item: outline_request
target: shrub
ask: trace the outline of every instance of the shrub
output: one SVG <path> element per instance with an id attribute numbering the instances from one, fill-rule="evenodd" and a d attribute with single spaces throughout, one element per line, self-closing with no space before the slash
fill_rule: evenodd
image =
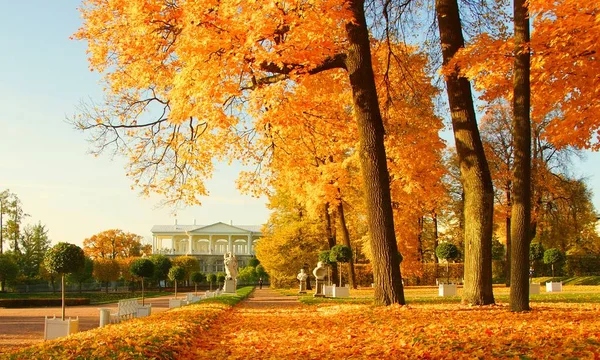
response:
<path id="1" fill-rule="evenodd" d="M 18 266 L 11 256 L 7 254 L 0 254 L 0 281 L 5 282 L 9 282 L 15 280 L 17 276 L 19 270 Z"/>
<path id="2" fill-rule="evenodd" d="M 254 257 L 250 259 L 248 263 L 248 266 L 256 268 L 260 263 L 260 261 L 255 257 Z"/>
<path id="3" fill-rule="evenodd" d="M 205 281 L 206 277 L 202 272 L 192 272 L 190 276 L 191 281 L 195 284 L 195 291 L 197 294 L 197 288 L 199 283 L 201 283 Z"/>
<path id="4" fill-rule="evenodd" d="M 494 239 L 492 243 L 492 260 L 504 260 L 505 254 L 505 248 L 504 244 L 503 244 L 496 239 Z"/>
<path id="5" fill-rule="evenodd" d="M 61 306 L 62 300 L 58 298 L 28 298 L 24 299 L 22 298 L 20 299 L 0 299 L 0 308 L 19 308 L 42 307 L 50 307 Z M 69 298 L 65 300 L 65 305 L 70 306 L 86 305 L 90 305 L 90 298 Z"/>
<path id="6" fill-rule="evenodd" d="M 142 286 L 142 305 L 145 305 L 144 300 L 144 279 L 153 276 L 154 272 L 154 264 L 151 260 L 144 258 L 139 258 L 132 262 L 129 269 L 130 273 L 135 276 L 141 278 Z"/>
<path id="7" fill-rule="evenodd" d="M 458 249 L 455 244 L 450 243 L 446 242 L 438 245 L 436 249 L 436 254 L 439 259 L 446 260 L 448 261 L 453 260 L 459 257 L 459 253 Z"/>
<path id="8" fill-rule="evenodd" d="M 566 257 L 567 273 L 572 276 L 596 276 L 600 275 L 600 256 L 596 255 L 567 255 Z"/>
<path id="9" fill-rule="evenodd" d="M 208 273 L 210 274 L 207 274 L 206 279 L 209 284 L 209 288 L 212 292 L 212 284 L 216 282 L 216 274 L 212 273 Z"/>

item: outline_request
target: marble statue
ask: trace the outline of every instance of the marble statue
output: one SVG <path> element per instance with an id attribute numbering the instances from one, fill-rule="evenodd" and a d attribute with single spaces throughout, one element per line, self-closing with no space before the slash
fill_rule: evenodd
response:
<path id="1" fill-rule="evenodd" d="M 236 256 L 230 252 L 228 252 L 224 254 L 224 263 L 226 274 L 226 279 L 231 280 L 236 280 L 238 272 L 238 264 Z"/>
<path id="2" fill-rule="evenodd" d="M 319 261 L 316 268 L 313 271 L 313 276 L 314 274 L 316 280 L 314 297 L 321 297 L 325 296 L 323 292 L 324 279 L 328 272 L 327 268 L 323 265 L 323 263 Z"/>
<path id="3" fill-rule="evenodd" d="M 302 268 L 297 276 L 297 278 L 300 282 L 299 287 L 299 293 L 302 294 L 306 293 L 306 285 L 308 277 L 309 277 L 308 274 L 306 274 L 304 269 Z"/>

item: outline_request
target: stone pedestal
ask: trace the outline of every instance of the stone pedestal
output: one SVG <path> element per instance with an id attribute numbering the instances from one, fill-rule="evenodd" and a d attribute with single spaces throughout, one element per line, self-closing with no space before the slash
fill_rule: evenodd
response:
<path id="1" fill-rule="evenodd" d="M 169 299 L 169 308 L 176 308 L 182 306 L 182 299 L 175 299 L 171 298 L 173 299 Z"/>
<path id="2" fill-rule="evenodd" d="M 324 296 L 333 296 L 333 289 L 335 285 L 330 286 L 328 285 L 324 285 L 323 288 L 323 292 Z"/>
<path id="3" fill-rule="evenodd" d="M 333 297 L 337 298 L 344 297 L 349 297 L 349 287 L 341 287 L 333 286 L 332 291 L 332 293 Z"/>
<path id="4" fill-rule="evenodd" d="M 299 284 L 299 294 L 305 294 L 306 292 L 306 280 L 302 281 L 302 279 Z"/>
<path id="5" fill-rule="evenodd" d="M 137 309 L 136 317 L 141 317 L 150 316 L 151 314 L 151 304 L 150 304 L 142 306 L 140 305 Z"/>
<path id="6" fill-rule="evenodd" d="M 316 297 L 324 297 L 323 289 L 324 281 L 320 279 L 316 279 L 315 288 L 315 292 L 313 296 Z"/>
<path id="7" fill-rule="evenodd" d="M 540 294 L 540 287 L 541 287 L 539 283 L 530 283 L 529 286 L 529 294 L 531 295 L 536 294 Z"/>
<path id="8" fill-rule="evenodd" d="M 226 279 L 224 284 L 223 291 L 225 293 L 231 294 L 235 294 L 236 292 L 235 280 L 231 279 Z"/>
<path id="9" fill-rule="evenodd" d="M 439 287 L 439 296 L 443 297 L 456 296 L 457 294 L 457 289 L 456 284 L 440 284 Z"/>
<path id="10" fill-rule="evenodd" d="M 561 292 L 562 290 L 562 282 L 547 282 L 546 285 L 546 291 L 549 292 Z"/>
<path id="11" fill-rule="evenodd" d="M 50 340 L 69 335 L 78 332 L 79 324 L 79 319 L 70 319 L 62 320 L 59 318 L 47 318 L 46 316 L 45 321 L 44 340 Z"/>

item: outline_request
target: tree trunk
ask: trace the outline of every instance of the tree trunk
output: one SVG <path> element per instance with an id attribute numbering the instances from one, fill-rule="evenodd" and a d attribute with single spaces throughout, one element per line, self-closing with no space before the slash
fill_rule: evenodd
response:
<path id="1" fill-rule="evenodd" d="M 512 206 L 510 182 L 506 186 L 505 190 L 507 195 L 507 205 L 509 210 L 507 210 L 506 223 L 506 245 L 505 268 L 505 284 L 507 287 L 510 286 L 511 269 L 511 253 L 512 249 L 511 234 L 511 216 L 510 211 L 512 211 L 511 206 Z"/>
<path id="2" fill-rule="evenodd" d="M 350 238 L 349 233 L 345 219 L 344 210 L 343 205 L 341 199 L 338 205 L 338 212 L 342 233 L 342 240 L 343 244 L 351 249 L 353 249 L 350 242 Z M 353 255 L 348 263 L 349 271 L 349 283 L 351 288 L 356 289 L 356 282 L 355 275 L 354 260 Z M 341 280 L 341 274 L 340 277 Z M 341 287 L 341 281 L 340 284 Z"/>
<path id="3" fill-rule="evenodd" d="M 465 78 L 458 75 L 458 68 L 446 77 L 446 83 L 456 147 L 460 165 L 461 178 L 465 193 L 464 214 L 464 247 L 465 251 L 464 269 L 465 285 L 464 283 L 462 302 L 476 305 L 482 305 L 495 303 L 492 288 L 492 260 L 491 253 L 493 210 L 493 189 L 489 170 L 478 129 L 469 81 Z M 436 0 L 436 8 L 444 66 L 450 61 L 458 50 L 464 46 L 464 42 L 457 0 Z"/>
<path id="4" fill-rule="evenodd" d="M 325 205 L 326 232 L 328 244 L 328 248 L 331 250 L 336 244 L 336 238 L 333 223 L 335 223 L 331 221 L 331 216 L 329 212 L 329 205 L 328 201 Z M 330 282 L 331 278 L 336 279 L 338 275 L 337 267 L 330 266 L 332 272 L 331 276 L 332 277 L 328 279 Z M 328 277 L 329 275 L 329 269 L 328 271 Z"/>
<path id="5" fill-rule="evenodd" d="M 387 305 L 395 303 L 403 304 L 405 303 L 394 228 L 389 182 L 389 176 L 384 145 L 384 129 L 379 106 L 371 60 L 369 35 L 364 12 L 364 0 L 349 0 L 349 6 L 354 16 L 354 21 L 347 23 L 345 27 L 349 43 L 345 65 L 348 72 L 353 95 L 354 114 L 358 127 L 360 144 L 359 153 L 365 190 L 369 229 L 371 237 L 370 245 L 373 257 L 373 266 L 375 281 L 375 303 L 381 305 Z"/>
<path id="6" fill-rule="evenodd" d="M 61 294 L 62 312 L 62 319 L 64 322 L 65 318 L 65 275 L 63 274 L 61 274 Z"/>
<path id="7" fill-rule="evenodd" d="M 514 110 L 513 129 L 514 162 L 513 177 L 513 196 L 511 234 L 512 245 L 510 305 L 512 311 L 517 312 L 529 310 L 529 284 L 528 280 L 530 231 L 531 213 L 531 140 L 530 107 L 530 85 L 529 74 L 530 58 L 528 45 L 529 39 L 529 23 L 527 2 L 523 0 L 514 0 L 514 21 L 515 45 L 514 76 L 513 80 L 514 92 L 513 106 Z"/>
<path id="8" fill-rule="evenodd" d="M 174 281 L 175 298 L 176 300 L 177 298 L 177 280 Z"/>
<path id="9" fill-rule="evenodd" d="M 435 251 L 436 249 L 439 244 L 438 237 L 439 239 L 438 228 L 438 224 L 437 213 L 434 211 L 432 215 L 433 222 L 434 228 L 434 250 L 433 248 L 434 262 L 435 264 L 439 263 L 439 260 Z"/>

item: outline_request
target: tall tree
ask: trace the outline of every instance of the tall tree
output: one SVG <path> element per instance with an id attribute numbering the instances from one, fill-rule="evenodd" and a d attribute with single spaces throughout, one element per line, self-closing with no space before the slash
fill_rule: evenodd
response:
<path id="1" fill-rule="evenodd" d="M 20 253 L 19 242 L 21 238 L 21 225 L 24 217 L 30 216 L 28 214 L 24 213 L 21 201 L 16 194 L 10 192 L 10 190 L 6 190 L 0 193 L 0 199 L 3 227 L 0 229 L 3 233 L 1 237 L 1 241 L 5 239 L 10 241 L 10 248 L 16 253 Z M 0 243 L 0 254 L 3 246 Z"/>
<path id="2" fill-rule="evenodd" d="M 21 241 L 21 251 L 20 262 L 22 266 L 22 271 L 25 276 L 32 278 L 39 275 L 39 268 L 44 258 L 45 253 L 50 249 L 51 245 L 50 239 L 48 237 L 48 231 L 45 226 L 40 223 L 32 226 L 28 225 L 23 229 L 23 233 Z"/>
<path id="3" fill-rule="evenodd" d="M 446 84 L 454 134 L 464 192 L 464 250 L 464 267 L 465 283 L 462 300 L 467 303 L 481 305 L 494 303 L 492 288 L 492 262 L 491 253 L 493 214 L 493 188 L 489 170 L 478 129 L 469 80 L 460 75 L 460 67 L 455 64 L 446 70 Z M 436 10 L 444 65 L 448 65 L 457 52 L 464 47 L 464 41 L 457 0 L 436 0 Z"/>
<path id="4" fill-rule="evenodd" d="M 235 120 L 231 117 L 241 95 L 246 95 L 249 89 L 258 88 L 282 79 L 300 80 L 302 76 L 338 68 L 345 70 L 352 90 L 354 116 L 359 128 L 360 156 L 366 194 L 376 288 L 376 304 L 404 303 L 404 299 L 394 227 L 384 144 L 384 130 L 371 63 L 369 34 L 364 10 L 365 0 L 332 0 L 315 3 L 272 3 L 272 7 L 257 2 L 221 1 L 215 4 L 201 2 L 189 3 L 162 2 L 142 3 L 105 2 L 89 0 L 82 9 L 85 25 L 75 36 L 88 41 L 91 67 L 106 72 L 114 118 L 107 119 L 108 108 L 88 118 L 88 124 L 82 123 L 80 128 L 95 128 L 111 137 L 111 129 L 122 129 L 150 147 L 141 146 L 137 151 L 125 150 L 132 158 L 131 175 L 141 181 L 144 191 L 158 190 L 178 200 L 197 202 L 197 196 L 205 193 L 203 180 L 212 169 L 211 157 L 226 151 L 227 132 Z M 138 123 L 137 117 L 151 104 L 163 105 L 166 112 L 155 121 Z M 188 135 L 193 140 L 202 135 L 208 141 L 192 141 L 189 146 L 181 146 Z M 165 146 L 166 151 L 153 152 L 155 142 Z M 154 164 L 171 170 L 164 173 L 154 171 Z M 181 126 L 184 121 L 190 127 L 184 130 Z M 140 33 L 156 35 L 139 37 Z"/>

